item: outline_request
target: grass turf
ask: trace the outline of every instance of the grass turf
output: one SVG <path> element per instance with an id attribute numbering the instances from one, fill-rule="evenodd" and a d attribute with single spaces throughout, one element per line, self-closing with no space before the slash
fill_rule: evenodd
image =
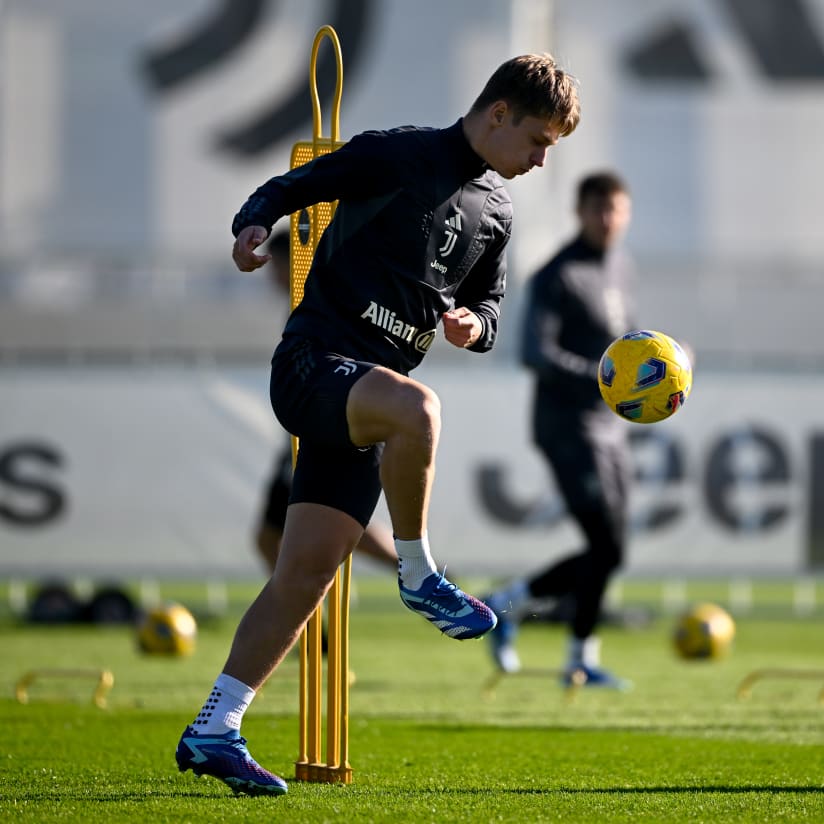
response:
<path id="1" fill-rule="evenodd" d="M 4 734 L 0 811 L 6 821 L 146 822 L 258 821 L 274 816 L 286 821 L 608 821 L 701 822 L 824 821 L 824 710 L 816 701 L 824 681 L 777 679 L 757 684 L 749 700 L 737 700 L 736 687 L 747 673 L 759 667 L 819 668 L 821 617 L 798 619 L 776 616 L 740 618 L 734 654 L 720 662 L 682 662 L 672 655 L 669 640 L 672 617 L 661 617 L 641 629 L 604 628 L 604 663 L 636 682 L 627 694 L 582 690 L 571 701 L 548 670 L 562 659 L 565 633 L 555 625 L 527 624 L 518 646 L 530 674 L 501 679 L 492 695 L 482 687 L 492 670 L 484 643 L 447 640 L 401 605 L 390 580 L 359 578 L 352 613 L 351 757 L 356 780 L 348 787 L 291 783 L 289 795 L 279 798 L 235 797 L 223 783 L 177 773 L 172 754 L 181 730 L 199 708 L 223 662 L 241 607 L 256 587 L 236 589 L 225 617 L 202 621 L 197 651 L 189 660 L 139 656 L 127 627 L 26 627 L 8 618 L 0 626 L 0 672 L 8 697 L 0 700 L 0 720 Z M 295 774 L 297 662 L 291 656 L 257 698 L 243 725 L 252 753 L 261 763 L 289 779 Z M 91 706 L 92 680 L 51 678 L 33 683 L 27 706 L 13 700 L 13 685 L 25 671 L 40 667 L 108 667 L 116 675 L 107 710 Z"/>

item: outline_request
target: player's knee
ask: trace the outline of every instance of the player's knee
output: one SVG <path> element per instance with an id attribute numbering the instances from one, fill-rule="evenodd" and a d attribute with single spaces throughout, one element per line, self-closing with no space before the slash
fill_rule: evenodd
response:
<path id="1" fill-rule="evenodd" d="M 417 418 L 416 422 L 424 436 L 436 442 L 441 428 L 441 405 L 440 400 L 436 393 L 427 387 L 420 387 L 421 391 L 419 402 L 415 410 Z"/>
<path id="2" fill-rule="evenodd" d="M 600 555 L 600 563 L 605 573 L 612 574 L 620 568 L 623 562 L 624 554 L 623 542 L 613 539 L 606 542 Z"/>
<path id="3" fill-rule="evenodd" d="M 607 575 L 615 571 L 622 565 L 625 553 L 624 548 L 625 543 L 621 521 L 602 509 L 576 510 L 578 521 L 587 536 L 588 550 L 590 557 L 590 563 Z"/>
<path id="4" fill-rule="evenodd" d="M 413 437 L 421 442 L 421 446 L 425 448 L 434 449 L 439 437 L 441 428 L 441 407 L 440 400 L 435 392 L 428 387 L 420 384 L 410 384 L 405 387 L 405 396 L 402 406 L 403 410 L 402 427 L 404 435 Z"/>
<path id="5" fill-rule="evenodd" d="M 624 542 L 609 529 L 594 530 L 590 528 L 589 535 L 589 547 L 588 551 L 590 567 L 596 569 L 603 575 L 607 576 L 619 569 L 623 562 L 624 556 Z"/>
<path id="6" fill-rule="evenodd" d="M 318 558 L 309 558 L 305 564 L 295 565 L 291 563 L 279 563 L 276 572 L 276 577 L 287 582 L 288 589 L 290 598 L 302 604 L 316 604 L 325 596 L 336 574 L 338 567 L 334 562 L 327 562 Z"/>

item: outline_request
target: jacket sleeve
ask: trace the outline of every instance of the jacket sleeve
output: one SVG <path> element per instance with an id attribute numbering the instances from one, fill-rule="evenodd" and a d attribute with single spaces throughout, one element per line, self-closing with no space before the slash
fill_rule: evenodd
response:
<path id="1" fill-rule="evenodd" d="M 504 214 L 497 216 L 495 224 L 501 235 L 499 242 L 491 245 L 473 267 L 469 275 L 456 290 L 453 303 L 456 307 L 465 306 L 478 316 L 483 326 L 483 330 L 477 341 L 467 350 L 481 353 L 489 351 L 493 346 L 497 336 L 502 301 L 505 294 L 507 269 L 506 248 L 511 234 L 511 212 L 507 210 Z"/>
<path id="2" fill-rule="evenodd" d="M 578 354 L 565 349 L 561 346 L 563 293 L 560 277 L 550 277 L 545 269 L 533 277 L 528 290 L 521 342 L 521 361 L 523 365 L 534 371 L 540 380 L 551 380 L 556 377 L 585 379 L 588 383 L 597 376 L 598 363 Z"/>
<path id="3" fill-rule="evenodd" d="M 233 219 L 232 232 L 236 237 L 246 226 L 259 225 L 271 230 L 272 225 L 281 217 L 317 203 L 334 201 L 343 198 L 352 199 L 368 197 L 388 191 L 397 185 L 399 164 L 392 162 L 390 142 L 384 133 L 366 132 L 356 136 L 337 150 L 321 156 L 284 174 L 272 178 L 258 188 L 246 201 Z"/>

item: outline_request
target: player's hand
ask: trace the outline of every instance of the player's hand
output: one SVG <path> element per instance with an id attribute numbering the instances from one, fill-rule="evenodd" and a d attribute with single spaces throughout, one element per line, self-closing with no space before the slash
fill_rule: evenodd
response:
<path id="1" fill-rule="evenodd" d="M 453 345 L 460 348 L 465 348 L 474 344 L 479 338 L 483 330 L 483 326 L 479 317 L 466 307 L 459 307 L 443 313 L 442 318 L 445 338 Z"/>
<path id="2" fill-rule="evenodd" d="M 244 272 L 250 272 L 261 267 L 271 260 L 271 254 L 257 255 L 254 250 L 267 239 L 269 233 L 263 226 L 248 226 L 241 231 L 235 241 L 232 252 L 232 257 L 238 269 Z"/>

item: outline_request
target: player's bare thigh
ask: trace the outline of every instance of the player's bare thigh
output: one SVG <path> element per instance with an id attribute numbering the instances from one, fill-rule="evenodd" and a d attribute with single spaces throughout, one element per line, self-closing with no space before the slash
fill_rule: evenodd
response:
<path id="1" fill-rule="evenodd" d="M 350 436 L 353 443 L 358 446 L 387 441 L 395 433 L 405 428 L 432 429 L 436 439 L 440 425 L 440 402 L 435 392 L 428 387 L 410 378 L 380 366 L 376 366 L 354 384 L 349 392 L 346 409 Z"/>

